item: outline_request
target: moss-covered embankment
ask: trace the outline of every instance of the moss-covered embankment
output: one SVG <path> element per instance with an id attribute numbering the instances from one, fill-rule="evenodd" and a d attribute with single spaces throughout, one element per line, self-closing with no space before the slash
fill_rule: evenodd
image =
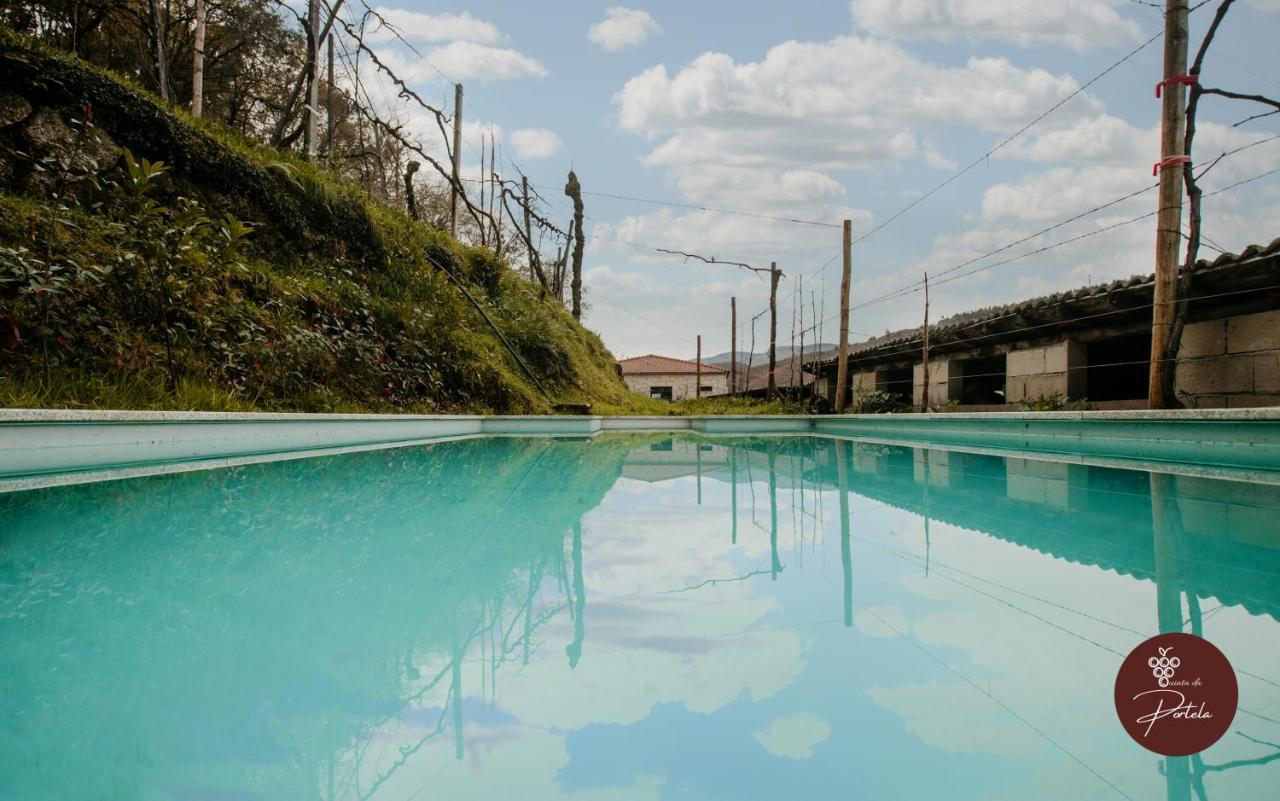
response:
<path id="1" fill-rule="evenodd" d="M 601 411 L 633 404 L 598 337 L 487 251 L 466 246 L 371 199 L 318 166 L 238 138 L 168 109 L 126 82 L 0 29 L 0 262 L 0 405 L 344 411 L 549 411 L 554 403 L 591 403 Z M 547 390 L 542 393 L 440 264 L 462 282 Z"/>

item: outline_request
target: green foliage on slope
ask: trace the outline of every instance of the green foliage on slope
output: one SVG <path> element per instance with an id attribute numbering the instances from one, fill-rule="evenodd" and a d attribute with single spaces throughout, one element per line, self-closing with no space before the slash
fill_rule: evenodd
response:
<path id="1" fill-rule="evenodd" d="M 612 354 L 558 304 L 484 250 L 467 246 L 379 204 L 316 165 L 243 140 L 167 109 L 126 82 L 0 29 L 0 240 L 0 405 L 322 411 L 441 411 L 544 412 L 560 401 L 626 409 L 633 401 L 616 372 Z M 444 270 L 463 282 L 548 391 L 543 394 Z"/>

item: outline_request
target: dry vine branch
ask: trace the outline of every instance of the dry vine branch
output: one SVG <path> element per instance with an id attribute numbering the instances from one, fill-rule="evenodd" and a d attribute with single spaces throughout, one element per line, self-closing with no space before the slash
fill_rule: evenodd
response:
<path id="1" fill-rule="evenodd" d="M 686 262 L 690 259 L 694 259 L 710 265 L 734 266 L 746 269 L 754 272 L 758 274 L 770 274 L 772 269 L 756 267 L 746 263 L 733 261 L 721 260 L 714 257 L 706 257 L 696 254 L 662 248 L 655 248 L 656 251 L 673 255 L 681 256 L 685 258 Z M 778 274 L 782 276 L 782 271 L 778 270 Z"/>

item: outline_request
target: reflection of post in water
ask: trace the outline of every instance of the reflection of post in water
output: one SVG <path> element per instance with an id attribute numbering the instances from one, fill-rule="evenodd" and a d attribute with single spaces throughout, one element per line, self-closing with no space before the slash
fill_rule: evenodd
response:
<path id="1" fill-rule="evenodd" d="M 1182 540 L 1182 522 L 1176 494 L 1175 478 L 1168 474 L 1152 472 L 1150 476 L 1150 490 L 1158 624 L 1161 633 L 1181 632 L 1183 628 L 1180 567 L 1178 556 L 1179 546 Z M 1165 757 L 1163 769 L 1168 801 L 1187 801 L 1191 800 L 1192 782 L 1189 757 Z"/>
<path id="2" fill-rule="evenodd" d="M 774 444 L 771 440 L 768 444 L 768 452 L 769 490 L 771 518 L 770 534 L 771 556 L 771 580 L 776 581 L 781 570 L 781 566 L 778 554 L 778 520 L 777 497 L 776 455 Z"/>
<path id="3" fill-rule="evenodd" d="M 929 508 L 931 479 L 930 470 L 931 452 L 927 449 L 922 449 L 923 461 L 924 495 L 924 531 L 926 558 L 925 563 L 925 576 L 927 577 L 929 573 L 930 549 L 930 512 Z M 924 368 L 927 376 L 928 367 L 927 363 Z"/>
<path id="4" fill-rule="evenodd" d="M 570 667 L 574 669 L 580 660 L 585 636 L 584 617 L 585 607 L 585 590 L 582 559 L 582 527 L 580 520 L 574 522 L 572 529 L 571 557 L 573 564 L 573 580 L 571 613 L 574 621 L 574 640 L 566 648 Z"/>
<path id="5" fill-rule="evenodd" d="M 736 545 L 737 539 L 737 530 L 738 526 L 737 515 L 737 446 L 730 446 L 730 453 L 731 487 L 731 504 L 732 526 L 731 543 Z"/>
<path id="6" fill-rule="evenodd" d="M 843 606 L 845 627 L 853 627 L 852 603 L 852 570 L 848 492 L 848 468 L 846 456 L 847 443 L 838 439 L 835 443 L 835 455 L 837 466 L 841 535 L 841 555 L 843 575 Z"/>
<path id="7" fill-rule="evenodd" d="M 461 664 L 465 648 L 460 648 L 458 643 L 456 613 L 452 627 L 452 645 L 450 699 L 453 709 L 453 723 L 455 746 L 455 758 L 461 762 L 464 756 Z"/>
<path id="8" fill-rule="evenodd" d="M 695 442 L 696 466 L 697 503 L 700 507 L 702 504 L 702 461 L 701 456 L 702 450 L 700 442 Z"/>

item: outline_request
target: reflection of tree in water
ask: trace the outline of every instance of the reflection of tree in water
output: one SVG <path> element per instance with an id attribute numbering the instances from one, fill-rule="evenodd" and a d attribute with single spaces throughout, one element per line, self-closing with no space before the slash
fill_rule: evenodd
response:
<path id="1" fill-rule="evenodd" d="M 52 489 L 0 497 L 0 630 L 1 717 L 10 723 L 0 733 L 7 762 L 28 766 L 5 787 L 14 798 L 89 797 L 113 787 L 178 786 L 200 793 L 242 787 L 247 780 L 262 797 L 370 798 L 420 749 L 450 733 L 461 757 L 466 665 L 479 661 L 490 695 L 501 671 L 523 667 L 537 649 L 539 628 L 569 607 L 576 621 L 569 662 L 582 658 L 585 604 L 580 519 L 615 482 L 631 440 L 588 443 L 493 439 Z M 380 731 L 402 740 L 388 755 L 371 735 Z M 120 755 L 104 773 L 101 758 Z M 122 730 L 137 738 L 114 745 Z M 65 752 L 57 766 L 42 757 Z"/>

